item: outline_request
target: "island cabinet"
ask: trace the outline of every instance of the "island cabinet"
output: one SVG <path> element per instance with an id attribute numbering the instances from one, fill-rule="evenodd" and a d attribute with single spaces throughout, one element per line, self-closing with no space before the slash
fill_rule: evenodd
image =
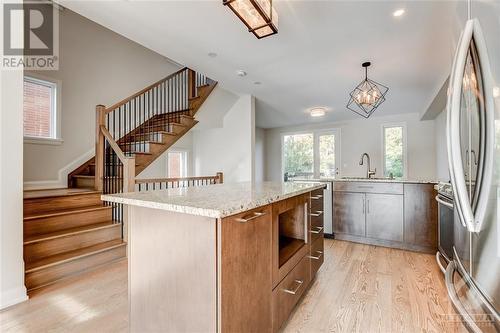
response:
<path id="1" fill-rule="evenodd" d="M 105 197 L 112 201 L 127 204 L 128 241 L 130 332 L 277 332 L 286 321 L 314 278 L 323 261 L 323 205 L 318 196 L 322 193 L 321 185 L 279 184 L 244 185 L 224 185 L 193 192 L 189 200 L 197 199 L 197 205 L 192 207 L 178 204 L 179 196 L 188 195 L 180 190 L 132 194 Z M 243 198 L 231 207 L 221 203 L 221 209 L 213 209 L 214 190 L 217 195 L 229 193 L 229 197 L 239 196 Z"/>
<path id="2" fill-rule="evenodd" d="M 433 184 L 385 183 L 364 181 L 366 182 L 335 182 L 333 197 L 333 226 L 335 238 L 345 240 L 370 244 L 435 253 L 437 246 L 437 205 L 434 199 L 435 195 Z"/>

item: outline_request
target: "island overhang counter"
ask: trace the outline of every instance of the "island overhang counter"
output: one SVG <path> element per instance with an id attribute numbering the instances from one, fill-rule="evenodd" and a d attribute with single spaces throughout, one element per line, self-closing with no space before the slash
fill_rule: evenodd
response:
<path id="1" fill-rule="evenodd" d="M 286 320 L 314 277 L 323 262 L 323 183 L 253 183 L 249 182 L 120 194 L 101 196 L 104 201 L 125 205 L 125 233 L 128 243 L 129 323 L 131 332 L 276 332 Z"/>

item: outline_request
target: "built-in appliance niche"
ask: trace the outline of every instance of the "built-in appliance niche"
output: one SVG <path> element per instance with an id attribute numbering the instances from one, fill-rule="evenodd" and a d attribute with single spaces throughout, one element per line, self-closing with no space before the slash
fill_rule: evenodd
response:
<path id="1" fill-rule="evenodd" d="M 278 215 L 279 239 L 279 266 L 280 268 L 303 247 L 306 246 L 307 241 L 306 222 L 307 224 L 306 209 L 307 205 L 301 204 L 295 206 L 292 208 L 283 212 Z"/>

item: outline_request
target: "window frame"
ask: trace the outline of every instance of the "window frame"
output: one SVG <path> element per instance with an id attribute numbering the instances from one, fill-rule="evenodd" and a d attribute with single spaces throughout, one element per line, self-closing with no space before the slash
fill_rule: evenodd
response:
<path id="1" fill-rule="evenodd" d="M 406 122 L 398 122 L 394 123 L 383 123 L 381 126 L 381 139 L 382 159 L 381 163 L 383 164 L 381 168 L 382 172 L 382 176 L 385 177 L 386 171 L 385 166 L 386 168 L 386 160 L 385 139 L 385 129 L 388 128 L 402 127 L 403 145 L 403 175 L 400 179 L 406 179 L 408 176 L 408 156 L 407 151 L 408 153 L 407 144 L 407 126 Z"/>
<path id="2" fill-rule="evenodd" d="M 169 154 L 172 153 L 180 153 L 184 156 L 181 158 L 181 177 L 179 178 L 189 177 L 189 150 L 185 149 L 170 149 L 167 151 L 165 163 L 166 163 L 166 177 L 169 178 L 178 178 L 176 177 L 170 177 L 169 166 Z M 183 164 L 182 160 L 185 160 Z"/>
<path id="3" fill-rule="evenodd" d="M 43 85 L 50 87 L 52 89 L 51 98 L 52 104 L 50 113 L 51 117 L 50 121 L 51 125 L 50 137 L 40 137 L 24 135 L 24 127 L 23 132 L 24 143 L 31 144 L 58 145 L 62 144 L 64 141 L 61 136 L 61 87 L 62 85 L 60 80 L 53 79 L 42 75 L 32 73 L 24 74 L 23 83 L 26 81 Z M 23 109 L 23 118 L 24 116 L 24 107 Z"/>
<path id="4" fill-rule="evenodd" d="M 280 133 L 281 135 L 281 175 L 280 173 L 281 182 L 284 182 L 284 171 L 285 167 L 284 162 L 284 137 L 290 135 L 313 134 L 313 179 L 320 179 L 320 167 L 319 144 L 319 136 L 331 134 L 335 135 L 335 141 L 336 163 L 337 173 L 336 178 L 341 178 L 342 173 L 341 154 L 341 127 L 331 127 L 333 128 L 321 129 L 305 130 L 284 132 Z M 338 158 L 336 157 L 338 152 Z"/>

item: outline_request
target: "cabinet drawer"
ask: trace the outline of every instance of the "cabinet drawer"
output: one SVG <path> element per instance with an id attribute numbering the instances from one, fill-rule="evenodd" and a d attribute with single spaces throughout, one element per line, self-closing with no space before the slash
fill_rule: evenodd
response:
<path id="1" fill-rule="evenodd" d="M 324 234 L 324 227 L 322 226 L 312 226 L 311 224 L 310 233 L 310 240 L 311 244 L 313 243 L 320 238 L 323 238 Z"/>
<path id="2" fill-rule="evenodd" d="M 321 237 L 318 239 L 312 244 L 311 249 L 310 257 L 309 257 L 311 261 L 311 279 L 312 279 L 319 269 L 323 263 L 324 261 L 324 239 L 325 238 Z"/>
<path id="3" fill-rule="evenodd" d="M 311 207 L 310 209 L 312 212 L 317 211 L 323 211 L 324 209 L 324 195 L 323 190 L 319 190 L 319 192 L 313 191 L 311 194 Z"/>
<path id="4" fill-rule="evenodd" d="M 302 257 L 302 259 L 278 285 L 273 292 L 274 304 L 274 327 L 273 331 L 277 331 L 280 326 L 286 321 L 293 309 L 308 286 L 310 282 L 310 260 L 308 256 Z"/>
<path id="5" fill-rule="evenodd" d="M 366 182 L 334 182 L 334 191 L 356 192 L 361 193 L 370 193 L 393 194 L 403 194 L 403 183 L 388 183 Z"/>
<path id="6" fill-rule="evenodd" d="M 324 213 L 322 210 L 318 210 L 316 211 L 311 211 L 310 216 L 311 216 L 310 221 L 311 219 L 311 227 L 323 227 L 324 225 Z"/>

